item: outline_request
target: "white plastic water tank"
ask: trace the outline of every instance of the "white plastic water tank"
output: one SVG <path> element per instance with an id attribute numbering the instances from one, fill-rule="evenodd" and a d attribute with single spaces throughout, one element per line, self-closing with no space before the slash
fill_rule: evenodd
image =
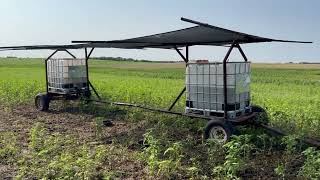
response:
<path id="1" fill-rule="evenodd" d="M 49 59 L 47 65 L 48 79 L 48 83 L 49 91 L 53 92 L 68 93 L 75 92 L 80 89 L 86 88 L 87 86 L 87 76 L 85 59 Z"/>
<path id="2" fill-rule="evenodd" d="M 202 63 L 188 63 L 186 70 L 186 113 L 197 112 L 201 112 L 209 115 L 213 113 L 223 113 L 224 107 L 224 91 L 223 87 L 224 83 L 223 78 L 223 63 Z M 227 111 L 241 112 L 245 112 L 249 108 L 250 100 L 250 73 L 251 71 L 250 62 L 227 62 Z"/>

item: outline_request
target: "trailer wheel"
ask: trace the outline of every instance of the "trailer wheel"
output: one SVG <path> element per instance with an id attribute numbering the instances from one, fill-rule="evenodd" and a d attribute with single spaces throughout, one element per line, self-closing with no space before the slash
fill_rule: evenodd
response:
<path id="1" fill-rule="evenodd" d="M 232 126 L 229 124 L 228 123 L 216 120 L 210 120 L 207 124 L 204 131 L 204 135 L 205 139 L 214 139 L 221 143 L 223 143 L 227 142 L 230 138 L 232 134 Z"/>
<path id="2" fill-rule="evenodd" d="M 269 120 L 268 115 L 265 109 L 260 106 L 256 105 L 252 105 L 254 106 L 251 106 L 252 110 L 252 112 L 256 112 L 258 113 L 257 116 L 256 116 L 253 118 L 254 122 L 259 124 L 263 124 L 267 125 L 269 122 Z"/>
<path id="3" fill-rule="evenodd" d="M 38 94 L 35 98 L 35 104 L 36 108 L 40 111 L 47 111 L 49 108 L 50 99 L 48 98 L 47 94 Z"/>
<path id="4" fill-rule="evenodd" d="M 83 95 L 84 95 L 85 98 L 90 99 L 91 95 L 92 95 L 90 91 L 91 90 L 86 90 Z"/>

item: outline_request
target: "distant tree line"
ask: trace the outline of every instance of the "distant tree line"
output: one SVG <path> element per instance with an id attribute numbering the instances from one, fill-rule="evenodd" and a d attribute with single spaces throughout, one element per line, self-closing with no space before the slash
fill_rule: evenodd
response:
<path id="1" fill-rule="evenodd" d="M 320 64 L 320 62 L 296 62 L 298 63 L 292 62 L 288 62 L 288 64 Z"/>
<path id="2" fill-rule="evenodd" d="M 103 56 L 101 57 L 92 57 L 89 59 L 101 60 L 105 60 L 120 61 L 124 61 L 139 62 L 157 62 L 170 63 L 174 63 L 178 61 L 154 61 L 142 59 L 125 58 L 123 57 L 107 57 Z"/>
<path id="3" fill-rule="evenodd" d="M 299 64 L 320 64 L 320 62 L 299 62 Z"/>
<path id="4" fill-rule="evenodd" d="M 182 61 L 156 61 L 141 59 L 126 58 L 122 57 L 108 57 L 103 56 L 99 57 L 90 57 L 90 59 L 101 60 L 105 60 L 118 61 L 141 62 L 156 62 L 169 63 L 184 62 Z M 320 62 L 294 62 L 290 61 L 292 62 L 286 62 L 289 64 L 320 64 Z M 21 57 L 11 56 L 7 56 L 3 58 L 18 59 Z M 30 58 L 33 59 L 40 59 L 38 58 Z"/>

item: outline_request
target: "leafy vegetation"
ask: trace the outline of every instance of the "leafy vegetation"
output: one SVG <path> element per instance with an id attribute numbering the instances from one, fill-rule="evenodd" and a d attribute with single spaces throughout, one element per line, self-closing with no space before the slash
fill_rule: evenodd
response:
<path id="1" fill-rule="evenodd" d="M 13 176 L 19 179 L 43 178 L 80 179 L 139 178 L 180 179 L 236 179 L 247 178 L 258 179 L 266 176 L 272 178 L 281 178 L 285 179 L 298 176 L 310 179 L 319 179 L 319 150 L 312 148 L 307 148 L 298 141 L 297 137 L 308 135 L 320 138 L 320 93 L 320 68 L 307 69 L 295 67 L 286 69 L 285 65 L 267 68 L 259 65 L 253 65 L 252 80 L 252 102 L 266 108 L 271 124 L 287 131 L 290 135 L 282 139 L 271 137 L 263 131 L 248 127 L 238 129 L 242 135 L 233 137 L 228 143 L 222 145 L 214 141 L 204 141 L 202 137 L 203 129 L 206 121 L 199 119 L 192 119 L 138 110 L 108 106 L 99 107 L 94 105 L 53 103 L 51 115 L 57 112 L 65 114 L 68 118 L 73 114 L 81 114 L 81 119 L 77 116 L 74 120 L 75 124 L 88 123 L 85 130 L 71 126 L 72 131 L 66 131 L 63 124 L 56 124 L 46 121 L 48 114 L 39 114 L 28 122 L 33 125 L 27 129 L 27 135 L 20 134 L 22 128 L 18 125 L 18 119 L 28 117 L 32 115 L 17 115 L 16 108 L 33 106 L 34 96 L 45 89 L 44 70 L 42 60 L 18 59 L 0 59 L 0 108 L 7 110 L 6 115 L 14 117 L 8 121 L 10 129 L 0 129 L 0 165 L 11 166 L 14 172 Z M 90 79 L 103 98 L 112 101 L 122 101 L 162 108 L 167 108 L 184 86 L 184 65 L 177 63 L 157 63 L 137 62 L 103 61 L 94 60 L 90 62 Z M 103 123 L 104 119 L 111 119 L 116 122 L 114 127 L 104 127 Z M 184 111 L 184 98 L 176 106 L 175 111 Z M 80 129 L 87 132 L 86 137 L 78 133 Z"/>
<path id="2" fill-rule="evenodd" d="M 222 179 L 224 178 L 233 179 L 238 179 L 237 174 L 242 168 L 245 168 L 245 160 L 249 160 L 248 159 L 255 146 L 251 141 L 252 141 L 252 137 L 249 135 L 242 135 L 240 136 L 236 136 L 230 141 L 223 145 L 227 151 L 227 154 L 225 158 L 225 162 L 221 165 L 217 166 L 213 169 L 213 173 Z"/>
<path id="3" fill-rule="evenodd" d="M 319 179 L 320 177 L 320 153 L 318 149 L 318 151 L 314 148 L 309 148 L 304 151 L 303 152 L 303 153 L 306 157 L 306 161 L 300 171 L 300 175 L 308 179 Z"/>
<path id="4" fill-rule="evenodd" d="M 0 163 L 9 163 L 13 161 L 16 156 L 18 152 L 17 141 L 15 134 L 11 132 L 2 132 L 0 138 Z"/>

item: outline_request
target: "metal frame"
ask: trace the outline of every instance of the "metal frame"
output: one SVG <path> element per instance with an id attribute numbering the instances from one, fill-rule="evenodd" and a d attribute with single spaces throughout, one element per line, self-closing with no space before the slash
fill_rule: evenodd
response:
<path id="1" fill-rule="evenodd" d="M 228 121 L 227 110 L 227 95 L 228 97 L 227 90 L 227 65 L 228 59 L 233 49 L 236 48 L 238 49 L 245 62 L 248 62 L 248 59 L 237 41 L 233 41 L 226 54 L 223 60 L 223 78 L 224 86 L 223 84 L 224 96 L 224 108 L 223 106 L 224 114 L 224 118 L 222 118 L 226 121 Z M 178 54 L 179 54 L 186 64 L 187 67 L 189 60 L 189 47 L 187 44 L 186 49 L 186 53 L 185 57 L 177 47 L 174 47 L 174 48 Z M 168 109 L 168 111 L 171 111 L 186 90 L 186 86 L 185 86 L 176 98 Z M 243 121 L 250 118 L 246 118 L 241 117 L 237 118 L 240 121 L 238 122 Z"/>
<path id="2" fill-rule="evenodd" d="M 210 28 L 219 29 L 237 34 L 246 37 L 240 42 L 234 40 L 228 50 L 223 60 L 223 78 L 224 86 L 223 84 L 224 94 L 224 117 L 208 116 L 201 115 L 179 112 L 171 111 L 186 90 L 186 85 L 182 90 L 167 110 L 163 109 L 152 108 L 134 104 L 118 102 L 113 102 L 101 100 L 101 98 L 92 84 L 89 79 L 89 74 L 88 61 L 94 49 L 94 46 L 86 46 L 81 44 L 77 45 L 65 45 L 57 46 L 53 45 L 35 46 L 2 47 L 0 50 L 13 50 L 48 49 L 55 50 L 45 61 L 46 85 L 46 91 L 49 97 L 49 100 L 54 99 L 59 99 L 61 95 L 55 93 L 49 94 L 48 81 L 48 67 L 47 69 L 48 60 L 58 52 L 63 50 L 75 59 L 77 58 L 70 52 L 66 49 L 85 49 L 85 61 L 87 77 L 87 89 L 90 94 L 90 88 L 92 89 L 98 98 L 98 100 L 91 99 L 87 99 L 88 101 L 92 101 L 109 104 L 122 106 L 142 108 L 150 111 L 159 112 L 178 115 L 187 117 L 192 118 L 199 118 L 209 120 L 213 119 L 231 123 L 233 125 L 237 125 L 243 123 L 251 123 L 258 126 L 262 127 L 271 132 L 275 134 L 282 135 L 286 135 L 281 131 L 262 124 L 257 124 L 249 120 L 257 115 L 257 112 L 254 112 L 240 116 L 235 119 L 228 119 L 227 112 L 227 65 L 228 59 L 233 49 L 233 48 L 237 48 L 245 61 L 247 62 L 248 60 L 245 54 L 241 48 L 240 43 L 246 42 L 250 42 L 250 38 L 254 38 L 255 36 L 250 35 L 217 27 L 207 24 L 184 18 L 180 20 L 203 26 Z M 187 67 L 189 60 L 189 46 L 196 45 L 210 45 L 204 42 L 202 43 L 191 43 L 175 44 L 167 43 L 161 45 L 166 45 L 174 48 L 184 61 Z M 273 41 L 284 42 L 307 43 L 311 43 L 313 42 L 292 41 L 280 40 L 264 38 L 260 41 L 252 41 L 255 42 L 269 42 Z M 302 141 L 317 147 L 320 147 L 320 141 L 312 138 L 306 138 Z M 185 57 L 180 51 L 177 46 L 186 48 Z M 98 41 L 78 41 L 78 43 L 98 43 Z M 146 45 L 148 46 L 135 47 L 137 48 L 152 47 L 152 45 Z M 89 54 L 87 48 L 91 47 Z M 225 42 L 219 42 L 222 43 L 230 43 L 230 41 Z M 104 43 L 105 41 L 99 42 Z"/>
<path id="3" fill-rule="evenodd" d="M 198 118 L 210 120 L 213 119 L 217 119 L 221 120 L 228 121 L 235 124 L 240 124 L 254 117 L 257 113 L 253 112 L 247 115 L 240 116 L 235 119 L 228 119 L 227 114 L 227 108 L 224 108 L 224 117 L 206 116 L 202 115 L 190 114 L 178 112 L 171 111 L 186 90 L 186 86 L 185 86 L 170 106 L 167 110 L 163 109 L 159 109 L 155 108 L 147 107 L 140 105 L 128 103 L 118 102 L 114 102 L 98 99 L 100 100 L 95 100 L 91 99 L 90 101 L 94 101 L 100 103 L 105 103 L 122 106 L 135 107 L 144 109 L 156 112 L 160 112 L 165 113 L 179 115 L 192 118 Z M 238 42 L 234 41 L 227 52 L 223 61 L 224 67 L 223 71 L 224 81 L 224 89 L 225 93 L 224 97 L 225 97 L 224 102 L 226 105 L 227 95 L 227 86 L 226 79 L 227 81 L 226 66 L 227 62 L 232 50 L 236 47 L 240 52 L 245 61 L 247 62 L 248 60 L 246 56 L 240 46 Z M 182 54 L 180 50 L 176 47 L 174 47 L 174 48 L 178 54 L 179 54 L 186 64 L 186 66 L 188 66 L 189 60 L 189 46 L 187 45 L 185 46 L 186 50 L 185 56 Z M 92 85 L 93 90 L 95 91 L 95 90 Z"/>
<path id="4" fill-rule="evenodd" d="M 172 103 L 167 110 L 163 110 L 152 108 L 143 107 L 143 106 L 126 103 L 113 103 L 111 104 L 137 107 L 160 112 L 175 114 L 191 117 L 201 118 L 206 119 L 211 119 L 215 118 L 217 119 L 221 119 L 225 121 L 238 122 L 242 122 L 247 120 L 255 116 L 255 112 L 248 115 L 239 116 L 234 120 L 228 119 L 227 110 L 227 95 L 228 97 L 227 90 L 227 65 L 228 59 L 233 49 L 237 48 L 245 61 L 247 62 L 248 60 L 245 54 L 241 48 L 239 43 L 235 39 L 230 46 L 223 60 L 223 78 L 224 86 L 223 84 L 224 98 L 224 105 L 223 109 L 224 111 L 223 118 L 212 116 L 207 117 L 203 115 L 197 115 L 186 113 L 173 112 L 172 110 L 181 97 L 186 91 L 186 87 L 185 85 L 181 91 Z M 99 100 L 93 100 L 91 101 L 103 102 L 100 96 L 92 84 L 89 79 L 89 74 L 88 61 L 91 55 L 95 48 L 93 46 L 88 53 L 88 48 L 86 47 L 84 48 L 85 52 L 86 71 L 87 75 L 87 88 L 90 94 L 90 88 L 91 88 Z M 186 64 L 188 67 L 189 59 L 189 49 L 190 45 L 185 43 L 185 56 L 177 46 L 173 47 Z M 60 51 L 64 51 L 74 58 L 77 58 L 65 48 L 63 49 L 58 49 L 53 52 L 45 61 L 46 75 L 46 79 L 47 93 L 49 93 L 48 88 L 48 82 L 47 61 L 55 54 Z M 182 20 L 203 26 L 210 27 L 210 25 L 199 22 L 186 19 L 182 19 Z"/>
<path id="5" fill-rule="evenodd" d="M 179 112 L 175 112 L 171 111 L 177 102 L 181 97 L 186 90 L 185 86 L 172 104 L 168 110 L 162 109 L 152 108 L 134 104 L 118 102 L 114 102 L 102 100 L 97 92 L 89 80 L 88 61 L 90 56 L 95 48 L 91 49 L 89 54 L 87 54 L 87 48 L 85 48 L 86 62 L 87 75 L 88 83 L 88 88 L 90 86 L 99 99 L 97 100 L 89 99 L 89 101 L 93 101 L 97 102 L 121 106 L 134 107 L 144 109 L 151 111 L 164 113 L 177 115 L 186 117 L 191 118 L 199 118 L 209 120 L 207 121 L 214 119 L 224 121 L 228 121 L 234 125 L 243 124 L 241 123 L 246 123 L 251 119 L 257 115 L 257 112 L 253 112 L 247 115 L 240 116 L 235 119 L 228 119 L 227 114 L 227 108 L 224 108 L 224 117 L 207 117 L 202 115 L 188 114 Z M 224 86 L 224 98 L 225 96 L 224 102 L 226 106 L 227 102 L 227 73 L 226 75 L 227 70 L 227 66 L 228 58 L 232 52 L 233 48 L 237 48 L 241 54 L 246 63 L 248 60 L 245 54 L 237 41 L 233 41 L 225 56 L 223 60 L 223 64 Z M 269 132 L 274 135 L 278 135 L 282 136 L 286 134 L 278 129 L 273 128 L 269 126 L 262 124 L 257 124 L 249 121 L 252 124 L 263 128 Z M 47 67 L 47 61 L 55 54 L 60 51 L 65 51 L 69 54 L 74 58 L 76 57 L 65 49 L 57 49 L 45 60 L 46 76 L 47 94 L 48 92 Z M 320 141 L 313 138 L 307 137 L 301 140 L 306 143 L 315 147 L 320 147 Z M 176 46 L 175 49 L 185 62 L 187 67 L 189 60 L 189 46 L 186 46 L 186 58 Z"/>
<path id="6" fill-rule="evenodd" d="M 69 54 L 72 58 L 76 59 L 76 56 L 71 53 L 71 52 L 66 49 L 56 49 L 52 54 L 45 59 L 45 66 L 46 84 L 46 92 L 50 99 L 54 99 L 53 97 L 57 96 L 61 96 L 60 94 L 58 95 L 55 93 L 53 93 L 49 92 L 48 79 L 48 67 L 47 69 L 48 60 L 49 60 L 57 53 L 61 51 L 64 51 Z M 89 79 L 89 74 L 88 61 L 92 53 L 95 48 L 93 46 L 90 51 L 88 55 L 87 50 L 87 48 L 85 48 L 85 64 L 86 68 L 87 84 L 87 89 L 89 92 L 90 94 L 90 88 L 92 89 L 95 94 L 98 98 L 100 100 L 102 99 L 92 84 Z M 59 98 L 54 98 L 57 99 Z M 66 94 L 65 96 L 67 96 Z"/>
<path id="7" fill-rule="evenodd" d="M 101 100 L 101 98 L 90 81 L 89 80 L 89 76 L 88 61 L 94 49 L 94 46 L 84 44 L 72 45 L 50 45 L 28 46 L 18 46 L 0 47 L 0 50 L 21 50 L 44 49 L 48 49 L 55 50 L 45 61 L 46 85 L 46 91 L 49 97 L 49 100 L 53 99 L 57 99 L 62 95 L 54 93 L 50 94 L 48 86 L 48 67 L 47 69 L 48 60 L 58 52 L 63 50 L 75 59 L 77 58 L 70 52 L 66 49 L 85 49 L 85 56 L 87 79 L 87 88 L 90 94 L 90 86 L 98 98 L 98 100 L 88 99 L 88 101 L 94 101 L 102 103 L 106 103 L 115 105 L 140 108 L 152 111 L 178 115 L 187 117 L 192 118 L 198 118 L 210 120 L 215 119 L 219 120 L 228 121 L 235 125 L 243 122 L 247 123 L 248 122 L 254 125 L 262 127 L 267 130 L 274 134 L 281 135 L 286 135 L 279 130 L 275 129 L 263 124 L 257 124 L 248 120 L 256 116 L 257 112 L 254 112 L 240 116 L 235 119 L 228 119 L 227 112 L 227 65 L 228 59 L 233 49 L 233 48 L 237 48 L 245 61 L 247 62 L 248 60 L 245 54 L 241 48 L 239 43 L 260 42 L 269 42 L 273 41 L 278 42 L 309 43 L 313 43 L 311 42 L 293 41 L 264 38 L 217 27 L 204 23 L 184 18 L 180 20 L 210 28 L 223 30 L 228 32 L 235 33 L 244 37 L 241 42 L 236 41 L 238 40 L 233 41 L 226 54 L 223 60 L 223 70 L 224 92 L 224 117 L 205 116 L 201 115 L 191 114 L 179 112 L 175 112 L 171 111 L 177 102 L 181 97 L 186 90 L 186 85 L 171 105 L 168 110 L 162 109 L 152 108 L 134 104 L 117 102 L 113 102 Z M 166 50 L 167 47 L 174 48 L 181 57 L 185 62 L 187 67 L 189 60 L 189 46 L 196 45 L 215 45 L 210 42 L 197 42 L 189 43 L 186 42 L 182 43 L 166 43 L 157 45 L 152 45 L 148 44 L 143 46 L 134 47 L 133 49 L 141 49 L 146 47 L 150 47 L 161 48 L 162 45 Z M 305 142 L 316 147 L 320 147 L 320 141 L 313 138 L 307 138 L 301 139 Z M 77 41 L 79 43 L 112 43 L 115 41 Z M 186 52 L 185 57 L 180 51 L 177 46 L 181 47 L 186 46 Z M 229 44 L 231 41 L 222 41 L 215 43 Z M 87 48 L 92 47 L 88 55 Z M 76 41 L 73 41 L 74 44 Z M 130 41 L 131 43 L 135 42 Z"/>

